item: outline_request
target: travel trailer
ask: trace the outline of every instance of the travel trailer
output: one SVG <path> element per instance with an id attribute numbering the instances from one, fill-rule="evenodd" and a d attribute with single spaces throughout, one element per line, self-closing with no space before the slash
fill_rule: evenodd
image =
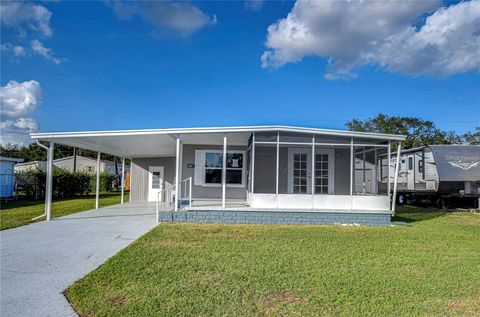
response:
<path id="1" fill-rule="evenodd" d="M 480 145 L 430 145 L 401 151 L 399 166 L 397 203 L 403 204 L 410 200 L 414 201 L 420 198 L 428 198 L 440 208 L 444 209 L 450 201 L 457 199 L 461 199 L 467 203 L 471 202 L 478 207 L 478 200 L 480 196 Z M 385 172 L 388 167 L 387 160 L 383 158 L 382 163 L 382 170 L 381 174 L 386 175 Z M 388 179 L 383 176 L 382 181 L 383 187 L 385 187 Z M 392 159 L 389 165 L 393 166 L 396 162 Z"/>

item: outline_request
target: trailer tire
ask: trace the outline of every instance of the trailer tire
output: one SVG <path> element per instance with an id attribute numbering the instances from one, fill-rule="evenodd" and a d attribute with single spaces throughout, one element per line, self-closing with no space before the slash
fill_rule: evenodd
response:
<path id="1" fill-rule="evenodd" d="M 474 207 L 478 209 L 479 208 L 479 204 L 480 198 L 476 198 L 475 200 L 474 198 Z"/>
<path id="2" fill-rule="evenodd" d="M 445 210 L 447 209 L 447 204 L 445 199 L 441 197 L 438 197 L 436 201 L 436 205 L 438 209 Z"/>
<path id="3" fill-rule="evenodd" d="M 397 201 L 398 204 L 400 205 L 404 205 L 407 201 L 405 194 L 400 194 L 402 193 L 398 194 Z"/>

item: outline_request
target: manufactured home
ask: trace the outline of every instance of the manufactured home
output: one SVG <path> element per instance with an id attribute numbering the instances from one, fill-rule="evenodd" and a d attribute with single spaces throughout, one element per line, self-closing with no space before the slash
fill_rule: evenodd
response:
<path id="1" fill-rule="evenodd" d="M 478 200 L 480 196 L 480 145 L 430 145 L 401 151 L 399 166 L 397 202 L 400 204 L 406 203 L 408 199 L 413 200 L 420 198 L 427 198 L 436 203 L 439 208 L 445 208 L 450 199 L 461 199 L 466 202 L 470 202 L 478 206 Z M 388 163 L 385 157 L 382 162 L 383 170 L 385 176 Z M 382 178 L 382 187 L 386 187 L 387 177 Z M 390 169 L 396 163 L 392 159 L 390 163 Z"/>
<path id="2" fill-rule="evenodd" d="M 388 186 L 382 186 L 378 173 L 382 157 L 391 158 L 390 145 L 399 146 L 406 136 L 284 126 L 255 126 L 249 127 L 193 128 L 141 130 L 50 133 L 32 133 L 32 139 L 49 142 L 51 150 L 54 143 L 106 153 L 131 160 L 130 202 L 139 205 L 160 205 L 157 221 L 185 221 L 239 223 L 336 223 L 378 225 L 389 225 L 395 205 L 390 203 L 395 192 L 394 167 L 387 168 Z"/>
<path id="3" fill-rule="evenodd" d="M 53 160 L 53 166 L 57 168 L 61 168 L 67 170 L 71 172 L 75 171 L 88 173 L 91 174 L 95 174 L 96 170 L 96 159 L 95 159 L 78 155 L 76 157 L 72 156 L 65 157 Z M 46 170 L 46 161 L 31 161 L 33 162 L 28 162 L 16 164 L 14 168 L 15 172 L 23 172 L 34 169 L 39 169 Z M 100 172 L 102 173 L 115 174 L 115 163 L 111 161 L 107 160 L 100 160 Z M 121 173 L 121 169 L 120 166 L 117 166 L 118 173 Z M 126 172 L 128 172 L 128 167 L 126 167 Z"/>
<path id="4" fill-rule="evenodd" d="M 16 163 L 23 162 L 23 159 L 17 158 L 4 157 L 0 157 L 0 198 L 9 198 L 14 196 L 15 192 L 15 187 L 14 166 Z"/>

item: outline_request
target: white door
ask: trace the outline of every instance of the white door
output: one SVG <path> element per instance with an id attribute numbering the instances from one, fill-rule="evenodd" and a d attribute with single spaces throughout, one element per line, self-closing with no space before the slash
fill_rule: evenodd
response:
<path id="1" fill-rule="evenodd" d="M 414 155 L 412 154 L 413 155 L 408 155 L 407 160 L 407 164 L 406 168 L 407 172 L 406 174 L 407 180 L 407 189 L 410 190 L 414 190 L 415 188 L 415 164 Z"/>
<path id="2" fill-rule="evenodd" d="M 311 193 L 311 149 L 303 148 L 288 148 L 288 192 L 295 194 L 306 194 Z"/>
<path id="3" fill-rule="evenodd" d="M 315 154 L 315 194 L 334 194 L 334 151 L 331 149 L 316 149 Z"/>
<path id="4" fill-rule="evenodd" d="M 157 201 L 158 193 L 163 189 L 164 167 L 162 166 L 149 166 L 148 173 L 148 201 Z"/>

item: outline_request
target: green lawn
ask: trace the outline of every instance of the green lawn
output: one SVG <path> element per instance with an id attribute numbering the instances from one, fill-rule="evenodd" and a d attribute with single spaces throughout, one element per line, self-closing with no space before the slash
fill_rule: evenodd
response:
<path id="1" fill-rule="evenodd" d="M 44 199 L 36 201 L 27 201 L 21 200 L 4 202 L 6 201 L 0 201 L 0 230 L 2 230 L 27 224 L 32 222 L 31 219 L 44 213 Z M 52 203 L 52 217 L 58 217 L 95 208 L 95 195 L 87 195 L 78 197 L 65 199 L 55 199 Z M 120 203 L 120 192 L 111 192 L 101 194 L 99 203 L 101 208 L 107 206 Z M 125 195 L 125 201 L 128 201 L 128 191 Z M 44 217 L 36 221 L 44 221 Z"/>
<path id="2" fill-rule="evenodd" d="M 447 212 L 403 207 L 395 220 L 409 222 L 411 226 L 381 227 L 356 227 L 301 225 L 235 225 L 163 223 L 109 260 L 98 269 L 68 288 L 65 293 L 80 316 L 317 316 L 321 315 L 334 316 L 480 316 L 480 216 L 465 212 Z"/>

